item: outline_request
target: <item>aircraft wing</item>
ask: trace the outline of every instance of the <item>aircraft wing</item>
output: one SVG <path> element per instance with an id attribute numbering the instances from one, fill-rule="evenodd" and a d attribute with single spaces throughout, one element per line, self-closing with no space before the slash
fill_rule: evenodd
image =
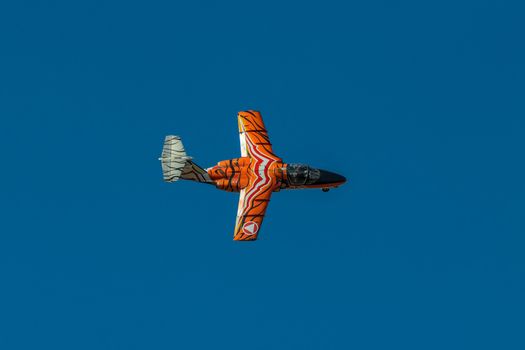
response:
<path id="1" fill-rule="evenodd" d="M 241 153 L 241 157 L 253 157 L 259 155 L 274 161 L 281 161 L 281 159 L 274 154 L 272 148 L 261 114 L 257 111 L 250 110 L 246 111 L 238 112 L 238 119 L 240 139 Z"/>
<path id="2" fill-rule="evenodd" d="M 268 205 L 269 203 L 273 188 L 270 183 L 265 184 L 255 183 L 241 190 L 240 194 L 237 217 L 234 235 L 234 240 L 247 241 L 256 240 Z"/>
<path id="3" fill-rule="evenodd" d="M 269 138 L 260 113 L 256 111 L 249 110 L 238 113 L 238 119 L 242 157 L 247 157 L 251 158 L 249 176 L 250 177 L 248 186 L 241 190 L 234 236 L 234 240 L 256 240 L 272 193 L 277 185 L 277 179 L 270 172 L 271 163 L 282 160 L 274 154 L 272 148 Z"/>

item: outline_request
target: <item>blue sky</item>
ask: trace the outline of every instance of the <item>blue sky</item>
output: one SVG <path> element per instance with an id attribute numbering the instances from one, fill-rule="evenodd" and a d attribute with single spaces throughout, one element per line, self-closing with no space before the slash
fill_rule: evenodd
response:
<path id="1" fill-rule="evenodd" d="M 523 6 L 519 2 L 495 1 L 241 2 L 200 2 L 66 1 L 26 1 L 0 4 L 0 146 L 2 157 L 0 212 L 0 349 L 450 349 L 524 349 L 525 271 L 524 115 L 525 65 Z M 305 163 L 344 174 L 351 182 L 335 191 L 283 191 L 273 196 L 259 239 L 254 245 L 232 242 L 238 195 L 194 183 L 163 184 L 158 158 L 165 134 L 180 134 L 190 155 L 204 167 L 239 155 L 236 112 L 253 108 L 262 111 L 275 150 L 285 161 Z"/>

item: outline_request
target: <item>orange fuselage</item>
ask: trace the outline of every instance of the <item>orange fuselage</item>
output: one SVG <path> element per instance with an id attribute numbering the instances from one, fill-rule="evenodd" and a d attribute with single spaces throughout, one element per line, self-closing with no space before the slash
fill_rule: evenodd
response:
<path id="1" fill-rule="evenodd" d="M 228 160 L 221 161 L 215 166 L 207 169 L 207 173 L 214 182 L 217 188 L 223 190 L 231 192 L 238 192 L 252 183 L 259 177 L 266 177 L 270 179 L 272 186 L 274 192 L 283 189 L 316 188 L 321 188 L 325 189 L 337 187 L 347 181 L 344 177 L 326 171 L 313 168 L 300 164 L 287 164 L 280 161 L 271 161 L 264 164 L 257 163 L 256 159 L 248 157 L 241 157 Z"/>

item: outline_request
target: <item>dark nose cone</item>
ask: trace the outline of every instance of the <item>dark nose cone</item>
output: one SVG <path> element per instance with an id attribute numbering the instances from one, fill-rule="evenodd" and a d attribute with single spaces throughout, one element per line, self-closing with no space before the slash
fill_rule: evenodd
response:
<path id="1" fill-rule="evenodd" d="M 323 185 L 334 184 L 338 184 L 346 182 L 346 178 L 343 176 L 329 171 L 321 170 L 320 168 L 320 176 L 318 180 L 317 179 L 316 184 Z"/>

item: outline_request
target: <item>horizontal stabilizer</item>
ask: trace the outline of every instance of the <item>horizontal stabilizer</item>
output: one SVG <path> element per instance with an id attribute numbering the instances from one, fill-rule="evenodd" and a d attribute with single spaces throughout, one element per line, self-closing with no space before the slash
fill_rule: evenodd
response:
<path id="1" fill-rule="evenodd" d="M 209 183 L 213 182 L 206 171 L 190 160 L 193 158 L 188 156 L 187 155 L 181 140 L 179 136 L 167 135 L 165 139 L 161 157 L 158 159 L 161 161 L 163 176 L 165 182 L 174 182 L 180 179 L 190 180 L 200 182 Z"/>
<path id="2" fill-rule="evenodd" d="M 183 145 L 181 140 L 179 136 L 169 135 L 165 137 L 161 158 L 158 158 L 161 162 L 164 180 L 164 181 L 169 182 L 173 182 L 177 181 L 180 177 L 185 166 L 187 161 L 192 158 L 187 156 Z"/>

